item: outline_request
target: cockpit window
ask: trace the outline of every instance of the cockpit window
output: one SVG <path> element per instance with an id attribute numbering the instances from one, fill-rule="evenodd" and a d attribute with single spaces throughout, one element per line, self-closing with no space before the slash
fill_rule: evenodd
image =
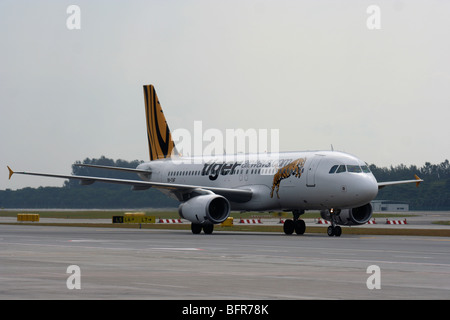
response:
<path id="1" fill-rule="evenodd" d="M 367 173 L 371 173 L 371 172 L 367 164 L 365 165 L 360 165 L 362 166 L 356 165 L 333 165 L 330 170 L 329 173 L 330 174 L 346 172 L 355 173 L 360 173 L 362 172 Z"/>
<path id="2" fill-rule="evenodd" d="M 360 166 L 358 165 L 347 165 L 347 168 L 348 172 L 357 173 L 361 173 L 362 171 Z"/>
<path id="3" fill-rule="evenodd" d="M 339 165 L 335 165 L 330 169 L 329 173 L 331 174 L 335 173 L 336 169 L 340 166 Z"/>

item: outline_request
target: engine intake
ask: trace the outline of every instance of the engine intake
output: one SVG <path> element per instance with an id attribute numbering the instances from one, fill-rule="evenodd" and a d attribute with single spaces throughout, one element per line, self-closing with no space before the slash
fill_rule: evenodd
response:
<path id="1" fill-rule="evenodd" d="M 203 195 L 197 196 L 181 204 L 178 209 L 180 217 L 188 220 L 194 223 L 203 223 L 208 221 L 214 224 L 221 223 L 227 219 L 230 213 L 230 205 L 227 199 L 219 195 L 212 194 L 210 195 Z"/>
<path id="2" fill-rule="evenodd" d="M 372 216 L 372 211 L 373 213 L 372 207 L 370 203 L 367 204 L 360 207 L 349 209 L 344 209 L 340 210 L 338 209 L 333 213 L 336 224 L 341 225 L 345 225 L 349 226 L 354 225 L 360 225 L 364 224 L 368 222 Z M 320 212 L 322 218 L 326 220 L 331 221 L 331 215 L 328 209 Z"/>

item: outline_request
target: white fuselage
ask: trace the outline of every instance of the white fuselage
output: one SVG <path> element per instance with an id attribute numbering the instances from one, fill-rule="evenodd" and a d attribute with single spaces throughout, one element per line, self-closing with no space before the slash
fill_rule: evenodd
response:
<path id="1" fill-rule="evenodd" d="M 137 169 L 151 170 L 151 175 L 139 174 L 143 180 L 157 182 L 192 185 L 206 187 L 217 187 L 243 189 L 249 189 L 253 191 L 253 195 L 250 201 L 240 203 L 230 200 L 231 210 L 254 210 L 259 211 L 282 210 L 318 210 L 334 208 L 341 209 L 358 207 L 366 204 L 375 198 L 378 192 L 378 186 L 375 178 L 368 168 L 366 163 L 359 159 L 346 153 L 330 151 L 307 151 L 305 152 L 290 152 L 275 154 L 249 154 L 227 155 L 212 157 L 188 157 L 172 158 L 142 163 Z"/>

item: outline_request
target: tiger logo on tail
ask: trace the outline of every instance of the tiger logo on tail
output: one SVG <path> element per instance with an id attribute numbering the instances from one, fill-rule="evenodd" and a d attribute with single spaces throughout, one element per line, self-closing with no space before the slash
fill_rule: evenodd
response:
<path id="1" fill-rule="evenodd" d="M 272 188 L 270 196 L 273 198 L 273 194 L 276 187 L 276 192 L 278 200 L 280 198 L 278 193 L 281 181 L 293 175 L 298 178 L 300 178 L 303 172 L 305 161 L 306 163 L 306 158 L 300 158 L 293 161 L 287 165 L 279 169 L 278 170 L 274 175 Z"/>
<path id="2" fill-rule="evenodd" d="M 157 94 L 153 85 L 144 85 L 144 91 L 145 107 L 147 126 L 147 135 L 148 139 L 150 160 L 152 161 L 158 159 L 169 158 L 173 155 L 178 155 L 175 145 L 172 139 L 172 136 L 163 113 Z"/>

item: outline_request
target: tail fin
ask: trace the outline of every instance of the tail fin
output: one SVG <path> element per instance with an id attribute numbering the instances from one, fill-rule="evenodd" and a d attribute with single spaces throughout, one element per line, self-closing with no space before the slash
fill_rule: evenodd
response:
<path id="1" fill-rule="evenodd" d="M 147 128 L 147 133 L 149 146 L 150 160 L 162 159 L 163 158 L 170 158 L 173 154 L 177 154 L 173 140 L 168 126 L 155 90 L 153 85 L 144 85 L 144 92 L 146 116 Z"/>

